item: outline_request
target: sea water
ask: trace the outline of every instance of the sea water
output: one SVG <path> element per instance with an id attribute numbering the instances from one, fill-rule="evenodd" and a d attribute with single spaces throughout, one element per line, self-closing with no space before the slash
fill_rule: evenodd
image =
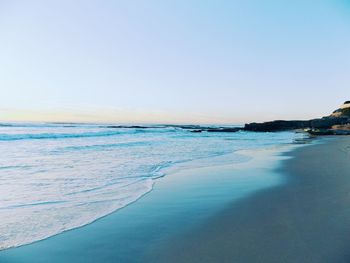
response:
<path id="1" fill-rule="evenodd" d="M 207 132 L 195 133 L 177 126 L 153 126 L 146 128 L 119 128 L 103 125 L 63 124 L 0 124 L 0 249 L 22 245 L 43 239 L 67 230 L 88 224 L 135 201 L 150 191 L 157 178 L 165 176 L 173 169 L 182 169 L 201 166 L 210 166 L 225 163 L 236 163 L 249 161 L 249 157 L 235 153 L 240 150 L 271 147 L 276 145 L 289 144 L 303 137 L 303 134 L 290 132 L 270 133 L 254 133 L 250 132 L 222 133 Z"/>

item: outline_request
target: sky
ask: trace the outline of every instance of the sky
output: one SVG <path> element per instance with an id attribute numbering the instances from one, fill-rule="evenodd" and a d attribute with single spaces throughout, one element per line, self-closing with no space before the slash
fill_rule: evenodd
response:
<path id="1" fill-rule="evenodd" d="M 34 0 L 30 1 L 0 0 L 0 121 L 56 121 L 146 123 L 225 123 L 229 124 L 276 119 L 305 119 L 323 116 L 330 113 L 346 100 L 350 100 L 350 0 L 176 0 L 127 0 L 123 1 L 95 0 Z"/>

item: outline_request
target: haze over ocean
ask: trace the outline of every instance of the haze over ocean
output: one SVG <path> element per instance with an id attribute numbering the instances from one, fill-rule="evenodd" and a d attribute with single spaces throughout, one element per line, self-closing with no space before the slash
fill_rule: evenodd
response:
<path id="1" fill-rule="evenodd" d="M 0 121 L 50 121 L 184 123 L 238 123 L 271 119 L 306 119 L 327 114 L 346 98 L 350 97 L 348 84 L 350 79 L 350 4 L 348 0 L 244 1 L 101 1 L 42 1 L 0 1 L 0 90 Z"/>

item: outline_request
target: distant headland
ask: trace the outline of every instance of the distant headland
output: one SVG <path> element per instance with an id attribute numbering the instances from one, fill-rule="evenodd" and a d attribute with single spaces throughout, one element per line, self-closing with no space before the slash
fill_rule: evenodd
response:
<path id="1" fill-rule="evenodd" d="M 350 135 L 350 101 L 346 101 L 336 110 L 328 116 L 307 120 L 277 120 L 259 123 L 250 123 L 246 124 L 242 127 L 214 126 L 190 125 L 169 125 L 171 124 L 161 125 L 143 126 L 113 125 L 105 126 L 106 128 L 139 129 L 149 129 L 170 127 L 187 130 L 193 133 L 210 132 L 216 133 L 220 132 L 225 133 L 229 133 L 241 131 L 262 132 L 273 132 L 293 130 L 303 130 L 313 135 Z"/>
<path id="2" fill-rule="evenodd" d="M 244 126 L 243 130 L 249 131 L 264 132 L 269 132 L 289 130 L 303 129 L 311 134 L 316 135 L 350 135 L 350 101 L 346 101 L 345 103 L 341 105 L 339 109 L 335 110 L 331 115 L 320 118 L 313 119 L 309 120 L 293 120 L 289 121 L 283 120 L 277 120 L 268 122 L 258 123 L 249 123 Z"/>

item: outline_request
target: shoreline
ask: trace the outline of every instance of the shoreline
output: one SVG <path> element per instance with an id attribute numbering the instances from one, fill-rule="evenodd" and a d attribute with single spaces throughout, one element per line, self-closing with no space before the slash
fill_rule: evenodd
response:
<path id="1" fill-rule="evenodd" d="M 90 262 L 96 262 L 98 257 L 104 254 L 105 262 L 143 262 L 142 258 L 147 254 L 151 247 L 156 247 L 158 240 L 165 240 L 179 233 L 186 232 L 200 224 L 208 218 L 221 210 L 232 201 L 238 202 L 264 187 L 273 187 L 281 183 L 279 174 L 271 173 L 272 168 L 284 158 L 279 154 L 299 145 L 276 146 L 272 149 L 244 150 L 255 155 L 253 159 L 247 162 L 181 170 L 167 175 L 157 181 L 153 190 L 138 201 L 90 224 L 58 234 L 43 240 L 19 247 L 7 249 L 0 252 L 0 262 L 58 262 L 63 261 L 86 262 L 85 253 L 89 254 Z M 263 167 L 267 170 L 257 176 L 257 172 Z M 92 245 L 94 252 L 86 252 Z M 136 246 L 140 249 L 130 249 L 130 246 Z M 106 250 L 112 244 L 120 244 L 116 247 L 113 246 Z M 153 240 L 151 245 L 144 243 Z M 124 255 L 114 255 L 120 253 L 124 251 Z M 213 174 L 218 174 L 214 179 Z M 161 229 L 160 233 L 155 233 Z"/>
<path id="2" fill-rule="evenodd" d="M 287 151 L 291 151 L 293 146 L 298 147 L 299 143 L 291 144 L 270 146 L 267 148 L 247 149 L 235 151 L 230 153 L 221 154 L 209 157 L 201 158 L 175 164 L 171 166 L 162 168 L 158 170 L 162 174 L 153 179 L 152 185 L 148 191 L 139 196 L 131 202 L 103 215 L 93 219 L 90 221 L 81 225 L 71 227 L 54 234 L 46 236 L 40 239 L 25 243 L 3 248 L 0 246 L 0 252 L 5 250 L 14 249 L 44 241 L 66 232 L 73 231 L 77 229 L 83 228 L 115 213 L 139 201 L 139 200 L 152 193 L 157 182 L 165 177 L 181 174 L 187 171 L 192 171 L 197 174 L 197 170 L 206 169 L 212 169 L 229 166 L 245 167 L 247 162 L 249 167 L 249 162 L 253 159 L 257 152 L 261 153 L 265 151 L 270 153 L 274 152 L 278 153 Z M 241 160 L 236 160 L 238 158 Z"/>
<path id="3" fill-rule="evenodd" d="M 350 262 L 350 253 L 348 247 L 350 240 L 350 211 L 349 207 L 350 199 L 350 178 L 349 174 L 350 166 L 350 137 L 339 137 L 322 140 L 316 144 L 294 150 L 285 154 L 293 158 L 283 161 L 282 167 L 278 168 L 276 172 L 284 174 L 288 182 L 266 190 L 262 190 L 249 197 L 230 205 L 225 209 L 212 217 L 204 224 L 191 231 L 164 242 L 162 247 L 151 251 L 148 255 L 147 262 L 277 262 Z"/>

